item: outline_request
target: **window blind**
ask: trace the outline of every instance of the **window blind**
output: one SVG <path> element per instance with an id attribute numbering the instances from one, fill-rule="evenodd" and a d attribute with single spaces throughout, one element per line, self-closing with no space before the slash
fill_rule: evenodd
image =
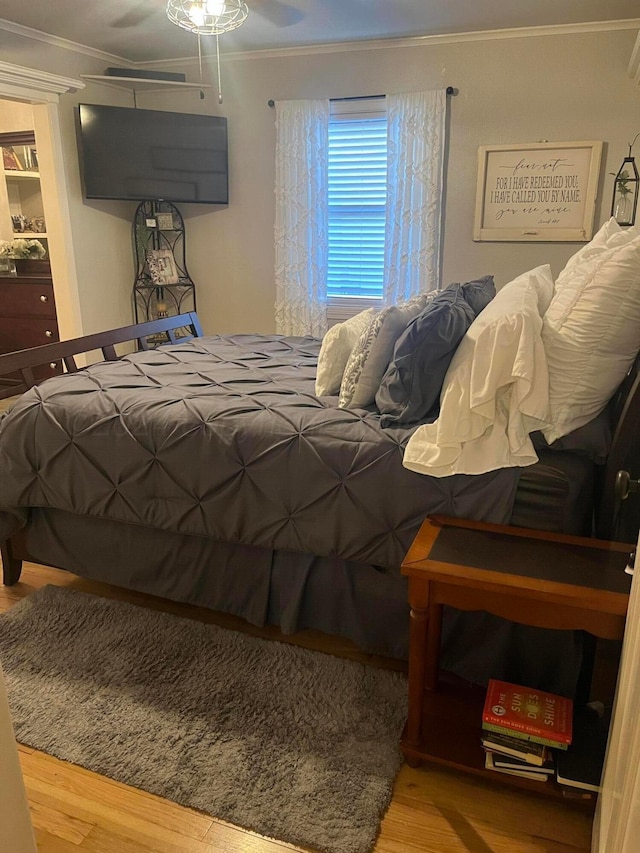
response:
<path id="1" fill-rule="evenodd" d="M 329 211 L 329 239 L 327 295 L 331 297 L 381 297 L 383 287 L 386 202 L 387 150 L 387 121 L 384 113 L 373 118 L 337 116 L 331 118 L 329 125 L 328 179 Z"/>

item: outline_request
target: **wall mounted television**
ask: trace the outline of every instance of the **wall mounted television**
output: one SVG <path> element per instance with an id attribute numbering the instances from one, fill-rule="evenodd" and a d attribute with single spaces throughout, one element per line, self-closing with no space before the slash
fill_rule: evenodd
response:
<path id="1" fill-rule="evenodd" d="M 228 174 L 227 119 L 223 117 L 81 103 L 78 110 L 79 140 L 82 183 L 85 199 L 148 200 L 209 204 L 228 204 Z"/>

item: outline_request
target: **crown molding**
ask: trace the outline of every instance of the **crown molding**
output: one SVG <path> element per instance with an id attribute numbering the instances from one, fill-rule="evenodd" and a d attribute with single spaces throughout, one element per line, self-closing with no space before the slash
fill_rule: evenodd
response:
<path id="1" fill-rule="evenodd" d="M 126 58 L 80 44 L 67 39 L 49 34 L 42 31 L 14 23 L 0 18 L 0 31 L 9 32 L 16 35 L 45 43 L 50 46 L 81 54 L 113 64 L 113 62 L 124 63 L 131 63 Z"/>
<path id="2" fill-rule="evenodd" d="M 21 96 L 26 93 L 31 97 L 42 94 L 44 100 L 55 99 L 60 94 L 83 89 L 85 85 L 80 79 L 69 78 L 43 71 L 0 61 L 0 89 L 5 95 L 11 93 Z"/>
<path id="3" fill-rule="evenodd" d="M 628 68 L 628 76 L 633 79 L 640 85 L 640 32 L 639 32 L 634 46 Z"/>
<path id="4" fill-rule="evenodd" d="M 640 29 L 640 18 L 558 25 L 439 34 L 410 37 L 317 44 L 261 50 L 222 53 L 221 60 L 247 60 L 342 52 L 413 47 L 470 42 L 563 35 L 584 34 L 633 29 Z M 170 59 L 139 62 L 84 45 L 0 18 L 0 30 L 103 61 L 108 64 L 123 63 L 132 68 L 142 68 L 197 63 L 197 56 L 179 57 Z M 214 54 L 202 54 L 210 57 Z"/>
<path id="5" fill-rule="evenodd" d="M 640 29 L 640 18 L 611 21 L 480 31 L 438 34 L 413 37 L 330 43 L 252 51 L 221 52 L 221 61 L 266 59 L 293 56 L 384 49 L 431 46 L 446 44 L 564 35 L 585 34 L 624 30 Z M 182 65 L 197 63 L 196 55 L 165 60 L 137 62 L 136 67 L 146 67 Z M 216 54 L 203 52 L 203 57 L 210 58 Z"/>

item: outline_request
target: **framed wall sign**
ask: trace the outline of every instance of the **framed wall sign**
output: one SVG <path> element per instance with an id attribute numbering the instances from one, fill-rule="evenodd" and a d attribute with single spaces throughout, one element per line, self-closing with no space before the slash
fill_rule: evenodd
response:
<path id="1" fill-rule="evenodd" d="M 478 175 L 473 240 L 478 241 L 589 241 L 593 235 L 595 204 L 603 142 L 597 141 L 581 142 L 556 142 L 487 146 L 480 146 L 478 153 Z"/>

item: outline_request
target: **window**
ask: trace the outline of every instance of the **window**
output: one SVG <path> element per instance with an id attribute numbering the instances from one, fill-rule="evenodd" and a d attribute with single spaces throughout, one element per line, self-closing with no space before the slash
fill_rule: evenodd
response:
<path id="1" fill-rule="evenodd" d="M 328 170 L 329 236 L 327 294 L 331 306 L 357 301 L 375 305 L 381 298 L 383 286 L 386 207 L 387 151 L 387 125 L 384 99 L 332 102 L 329 130 Z"/>

